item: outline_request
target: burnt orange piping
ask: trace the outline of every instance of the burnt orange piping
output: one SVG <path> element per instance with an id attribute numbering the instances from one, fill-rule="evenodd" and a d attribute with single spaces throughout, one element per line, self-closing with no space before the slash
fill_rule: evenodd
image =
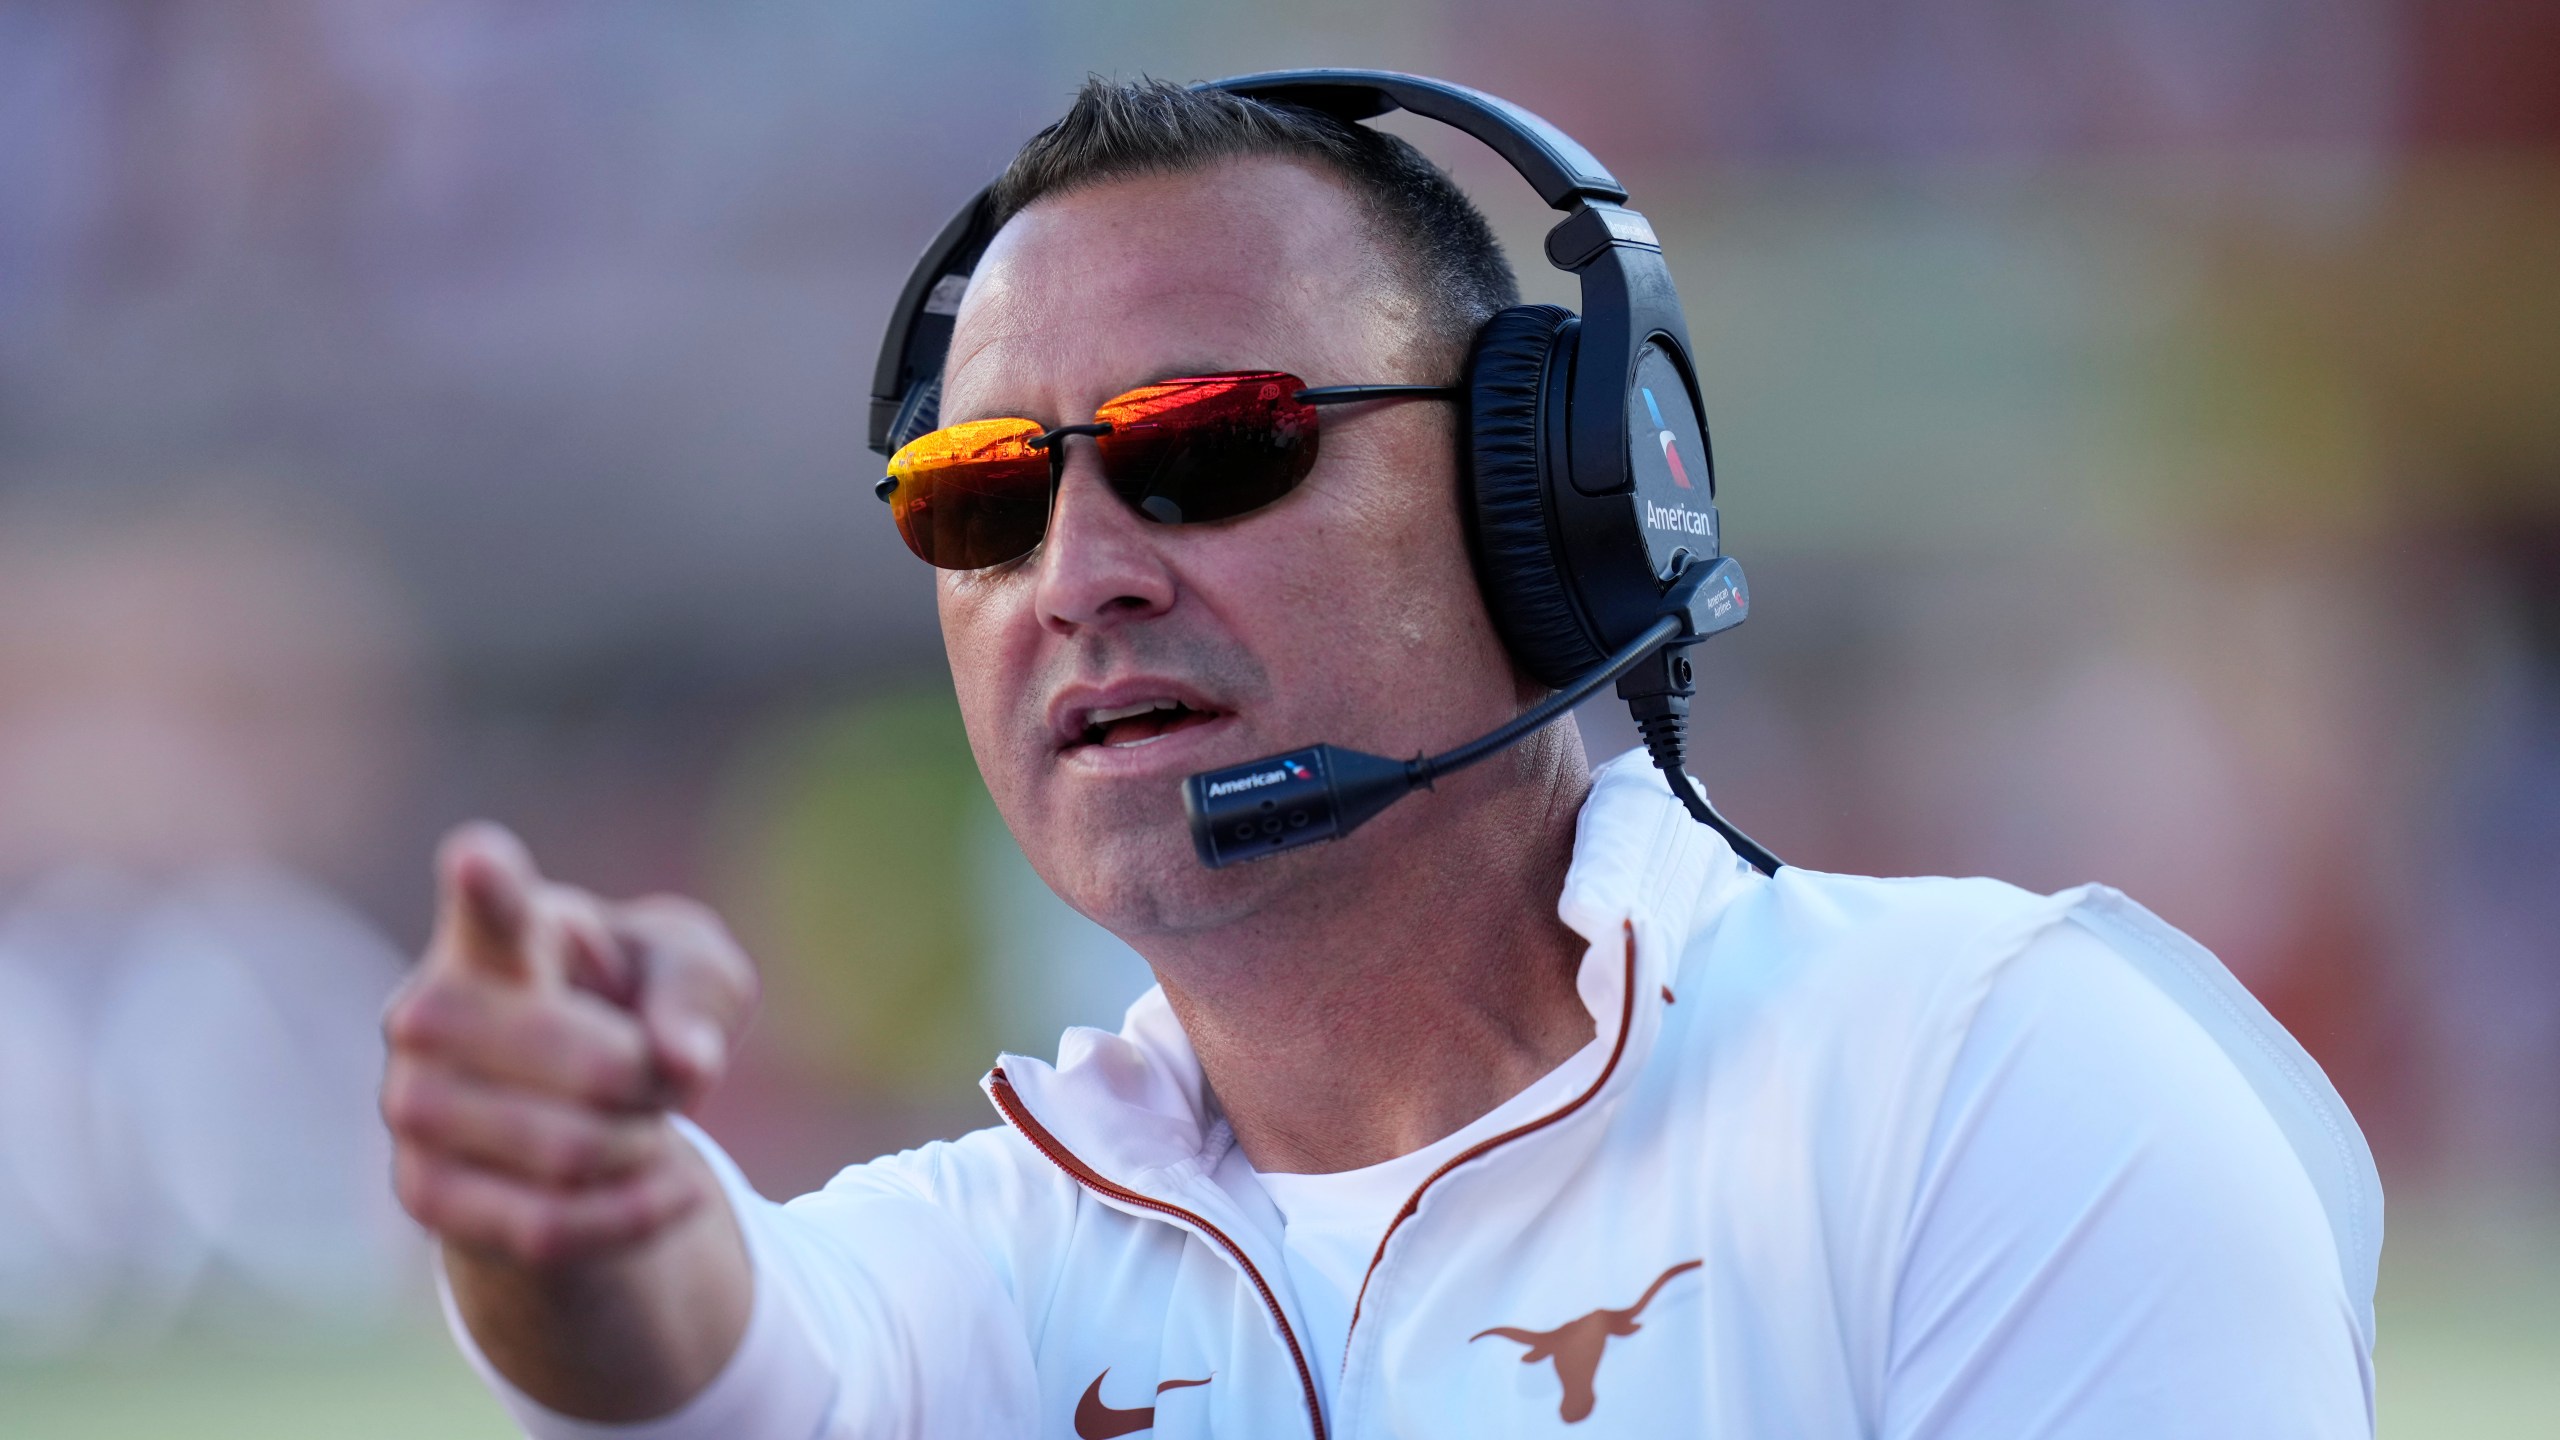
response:
<path id="1" fill-rule="evenodd" d="M 1356 1331 L 1367 1288 L 1396 1230 L 1417 1211 L 1423 1193 L 1445 1175 L 1496 1148 L 1557 1123 L 1583 1107 L 1605 1087 L 1622 1058 L 1632 1026 L 1636 972 L 1635 938 L 1631 919 L 1624 922 L 1626 971 L 1621 1018 L 1617 1037 L 1603 1071 L 1585 1091 L 1555 1111 L 1473 1145 L 1441 1165 L 1422 1181 L 1393 1217 L 1363 1277 L 1346 1334 L 1344 1365 L 1348 1359 L 1348 1337 Z"/>
<path id="2" fill-rule="evenodd" d="M 999 1066 L 991 1074 L 990 1092 L 1000 1112 L 1041 1154 L 1087 1188 L 1125 1203 L 1171 1216 L 1190 1224 L 1227 1250 L 1251 1279 L 1278 1326 L 1299 1375 L 1315 1440 L 1326 1440 L 1327 1430 L 1311 1368 L 1270 1285 L 1238 1244 L 1224 1232 L 1196 1214 L 1116 1184 L 1086 1165 L 1030 1115 Z"/>

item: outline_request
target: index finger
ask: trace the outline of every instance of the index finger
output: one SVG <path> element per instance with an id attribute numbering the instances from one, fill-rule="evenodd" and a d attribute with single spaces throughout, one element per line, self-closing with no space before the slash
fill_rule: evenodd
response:
<path id="1" fill-rule="evenodd" d="M 439 902 L 435 951 L 449 951 L 466 966 L 517 979 L 533 978 L 528 944 L 534 891 L 540 877 L 524 845 L 509 831 L 493 822 L 475 821 L 450 831 L 437 851 Z"/>

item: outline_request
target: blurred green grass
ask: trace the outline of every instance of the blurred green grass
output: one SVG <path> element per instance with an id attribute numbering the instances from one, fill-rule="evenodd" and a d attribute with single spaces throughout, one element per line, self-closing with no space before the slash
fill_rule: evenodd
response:
<path id="1" fill-rule="evenodd" d="M 0 1365 L 0 1440 L 350 1440 L 500 1440 L 515 1433 L 444 1336 L 423 1316 L 420 1323 L 363 1343 L 293 1350 L 269 1344 L 254 1349 L 205 1337 L 147 1352 L 95 1354 L 57 1363 Z M 2560 1224 L 2488 1227 L 2395 1219 L 2379 1296 L 2378 1396 L 2384 1440 L 2544 1440 L 2560 1433 Z"/>
<path id="2" fill-rule="evenodd" d="M 2390 1218 L 2378 1297 L 2377 1394 L 2381 1437 L 2394 1440 L 2544 1440 L 2560 1435 L 2560 1218 L 2533 1223 L 2457 1220 L 2442 1216 L 2395 1214 Z"/>
<path id="3" fill-rule="evenodd" d="M 93 1353 L 53 1364 L 0 1364 L 0 1440 L 370 1440 L 502 1440 L 517 1433 L 444 1335 L 423 1322 L 367 1341 L 288 1349 L 274 1342 L 250 1348 L 209 1337 L 135 1353 Z"/>

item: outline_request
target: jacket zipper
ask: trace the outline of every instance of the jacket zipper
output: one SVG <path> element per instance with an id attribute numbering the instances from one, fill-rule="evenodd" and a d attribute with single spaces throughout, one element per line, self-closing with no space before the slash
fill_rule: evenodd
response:
<path id="1" fill-rule="evenodd" d="M 1234 1239 L 1201 1216 L 1114 1183 L 1081 1161 L 1040 1124 L 1023 1106 L 1000 1066 L 991 1075 L 990 1093 L 1001 1113 L 1040 1153 L 1085 1188 L 1122 1203 L 1166 1215 L 1194 1227 L 1225 1249 L 1252 1281 L 1280 1331 L 1297 1370 L 1315 1440 L 1327 1440 L 1327 1429 L 1311 1367 L 1271 1286 Z"/>
<path id="2" fill-rule="evenodd" d="M 1395 1214 L 1381 1240 L 1363 1277 L 1347 1329 L 1343 1363 L 1346 1369 L 1350 1352 L 1349 1337 L 1356 1334 L 1366 1290 L 1376 1272 L 1397 1229 L 1416 1213 L 1424 1192 L 1444 1176 L 1499 1147 L 1559 1122 L 1585 1106 L 1605 1088 L 1623 1056 L 1632 1026 L 1636 988 L 1636 950 L 1632 920 L 1625 922 L 1625 978 L 1622 1011 L 1615 1043 L 1602 1071 L 1586 1090 L 1556 1110 L 1471 1146 L 1438 1167 L 1420 1183 Z"/>

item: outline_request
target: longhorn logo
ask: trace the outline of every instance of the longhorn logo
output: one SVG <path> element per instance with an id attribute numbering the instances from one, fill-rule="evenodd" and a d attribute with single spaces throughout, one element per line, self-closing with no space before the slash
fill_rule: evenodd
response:
<path id="1" fill-rule="evenodd" d="M 1488 1336 L 1499 1336 L 1527 1347 L 1520 1360 L 1526 1365 L 1552 1360 L 1563 1389 L 1558 1415 L 1566 1423 L 1577 1423 L 1589 1417 L 1595 1407 L 1595 1375 L 1609 1339 L 1634 1335 L 1640 1328 L 1638 1318 L 1670 1278 L 1702 1267 L 1702 1259 L 1673 1265 L 1656 1278 L 1631 1308 L 1594 1310 L 1553 1330 L 1540 1332 L 1511 1327 L 1492 1327 L 1469 1338 L 1471 1344 Z"/>

